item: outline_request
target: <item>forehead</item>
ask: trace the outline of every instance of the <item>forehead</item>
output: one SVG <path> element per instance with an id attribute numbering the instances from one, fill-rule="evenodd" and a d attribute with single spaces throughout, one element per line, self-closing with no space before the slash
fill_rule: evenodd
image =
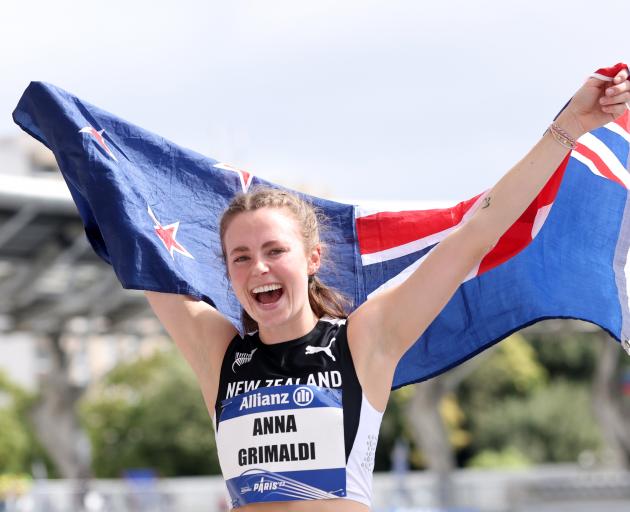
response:
<path id="1" fill-rule="evenodd" d="M 293 238 L 301 240 L 298 223 L 291 211 L 285 208 L 262 208 L 257 210 L 240 213 L 233 218 L 226 229 L 224 241 L 227 249 L 237 245 L 255 245 L 271 239 L 289 240 Z"/>

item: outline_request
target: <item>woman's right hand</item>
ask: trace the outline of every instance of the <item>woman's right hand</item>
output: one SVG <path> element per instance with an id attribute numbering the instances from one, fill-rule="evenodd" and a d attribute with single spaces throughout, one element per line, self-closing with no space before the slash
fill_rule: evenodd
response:
<path id="1" fill-rule="evenodd" d="M 596 78 L 590 77 L 576 93 L 563 113 L 574 118 L 582 133 L 571 133 L 571 128 L 563 126 L 573 136 L 577 138 L 584 133 L 591 131 L 608 123 L 622 115 L 628 108 L 628 102 L 630 102 L 630 85 L 628 68 L 624 66 L 615 76 L 611 82 Z"/>

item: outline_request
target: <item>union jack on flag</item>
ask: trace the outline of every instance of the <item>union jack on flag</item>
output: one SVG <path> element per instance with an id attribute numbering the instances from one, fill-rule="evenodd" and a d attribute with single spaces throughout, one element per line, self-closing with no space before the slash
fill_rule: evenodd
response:
<path id="1" fill-rule="evenodd" d="M 466 279 L 438 317 L 401 360 L 393 384 L 393 388 L 430 378 L 464 361 L 521 328 L 546 318 L 577 318 L 597 324 L 630 349 L 630 309 L 628 292 L 630 235 L 629 176 L 630 119 L 627 112 L 621 118 L 580 138 L 578 147 L 564 161 L 534 201 Z M 49 84 L 34 82 L 26 89 L 13 115 L 17 124 L 53 151 L 84 223 L 88 238 L 97 254 L 114 267 L 123 287 L 192 295 L 212 304 L 240 329 L 240 307 L 225 278 L 218 234 L 219 218 L 234 194 L 256 184 L 272 185 L 243 170 L 190 151 L 116 117 Z M 322 267 L 321 278 L 359 305 L 373 294 L 404 280 L 442 239 L 468 219 L 483 198 L 482 194 L 448 208 L 411 211 L 378 211 L 308 196 L 330 219 L 325 238 L 335 265 Z M 599 70 L 594 76 L 609 81 L 625 64 Z"/>

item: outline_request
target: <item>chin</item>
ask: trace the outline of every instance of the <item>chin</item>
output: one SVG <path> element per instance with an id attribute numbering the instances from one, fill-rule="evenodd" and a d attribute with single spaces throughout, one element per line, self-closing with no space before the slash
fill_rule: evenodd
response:
<path id="1" fill-rule="evenodd" d="M 270 328 L 278 327 L 282 325 L 288 321 L 290 317 L 285 314 L 279 314 L 275 313 L 272 315 L 264 315 L 256 317 L 252 317 L 257 323 L 259 327 Z"/>
<path id="2" fill-rule="evenodd" d="M 288 319 L 288 315 L 280 311 L 261 312 L 257 310 L 253 311 L 243 308 L 247 313 L 259 326 L 268 327 L 274 327 L 283 323 Z"/>

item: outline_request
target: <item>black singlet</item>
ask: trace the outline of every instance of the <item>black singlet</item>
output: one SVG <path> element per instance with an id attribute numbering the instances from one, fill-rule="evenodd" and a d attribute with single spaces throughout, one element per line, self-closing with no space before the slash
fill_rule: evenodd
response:
<path id="1" fill-rule="evenodd" d="M 257 333 L 247 335 L 243 338 L 237 335 L 231 342 L 225 353 L 221 369 L 217 399 L 215 405 L 215 428 L 219 428 L 218 422 L 220 417 L 222 400 L 256 389 L 265 387 L 298 384 L 313 385 L 328 388 L 342 388 L 343 420 L 346 462 L 353 446 L 359 423 L 362 399 L 362 390 L 358 380 L 348 345 L 346 333 L 346 325 L 345 320 L 321 319 L 310 333 L 290 341 L 269 345 L 262 343 Z"/>

